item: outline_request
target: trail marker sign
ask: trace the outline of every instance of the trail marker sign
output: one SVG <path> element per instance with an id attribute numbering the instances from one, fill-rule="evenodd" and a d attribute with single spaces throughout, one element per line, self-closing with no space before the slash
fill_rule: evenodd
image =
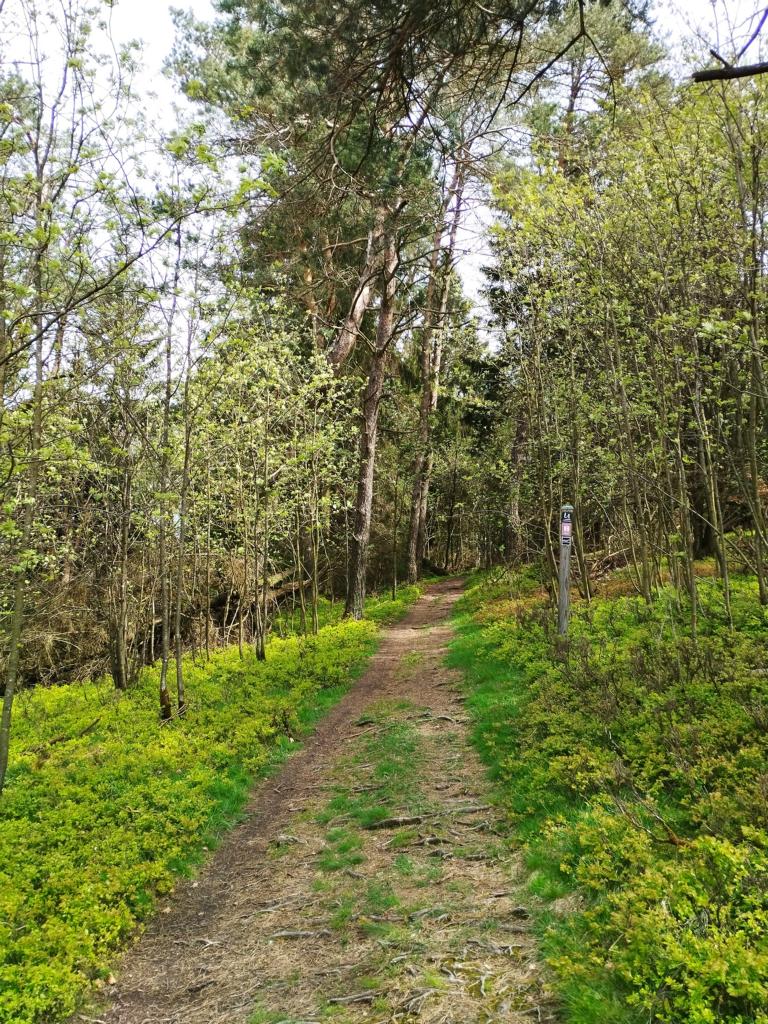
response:
<path id="1" fill-rule="evenodd" d="M 559 584 L 558 605 L 558 632 L 561 636 L 566 634 L 568 626 L 570 607 L 569 578 L 570 574 L 570 558 L 572 543 L 573 519 L 574 507 L 569 504 L 565 504 L 561 507 L 560 524 Z"/>

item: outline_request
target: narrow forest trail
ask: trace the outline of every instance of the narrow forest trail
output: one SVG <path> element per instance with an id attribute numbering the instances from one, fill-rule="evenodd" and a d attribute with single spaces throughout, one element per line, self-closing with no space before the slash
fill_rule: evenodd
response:
<path id="1" fill-rule="evenodd" d="M 431 587 L 399 625 L 389 629 L 364 675 L 297 754 L 253 796 L 245 821 L 231 832 L 197 879 L 183 884 L 123 961 L 110 1006 L 98 1019 L 118 1024 L 219 1024 L 323 1021 L 502 1022 L 554 1021 L 555 1017 L 522 903 L 518 861 L 496 830 L 482 767 L 467 740 L 467 726 L 456 673 L 443 665 L 452 630 L 448 615 L 462 588 L 453 579 Z"/>

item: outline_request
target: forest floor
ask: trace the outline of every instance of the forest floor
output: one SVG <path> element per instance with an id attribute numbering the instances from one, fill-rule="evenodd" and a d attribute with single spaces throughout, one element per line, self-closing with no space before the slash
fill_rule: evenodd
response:
<path id="1" fill-rule="evenodd" d="M 462 591 L 460 581 L 448 580 L 431 587 L 398 625 L 388 630 L 363 676 L 280 771 L 255 791 L 243 821 L 226 838 L 197 877 L 181 884 L 121 963 L 107 1009 L 80 1018 L 118 1024 L 251 1024 L 420 1020 L 426 1024 L 552 1021 L 556 1018 L 530 928 L 521 863 L 490 806 L 485 772 L 469 742 L 459 673 L 444 664 L 452 631 L 449 612 Z"/>

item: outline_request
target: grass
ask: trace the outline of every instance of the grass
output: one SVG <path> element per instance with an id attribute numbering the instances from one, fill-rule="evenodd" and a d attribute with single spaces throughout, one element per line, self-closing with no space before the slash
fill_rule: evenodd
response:
<path id="1" fill-rule="evenodd" d="M 342 944 L 351 946 L 362 936 L 373 939 L 381 948 L 381 954 L 368 965 L 376 971 L 354 977 L 354 992 L 377 991 L 383 986 L 383 978 L 394 971 L 389 950 L 409 940 L 409 930 L 400 922 L 404 911 L 395 886 L 398 878 L 412 878 L 417 869 L 404 853 L 397 856 L 392 877 L 364 878 L 354 869 L 364 862 L 366 827 L 391 816 L 417 813 L 424 801 L 419 789 L 419 774 L 423 763 L 418 734 L 405 717 L 414 709 L 408 701 L 390 701 L 378 703 L 356 722 L 360 730 L 353 753 L 340 762 L 332 795 L 314 816 L 315 822 L 325 828 L 324 844 L 313 862 L 318 874 L 313 881 L 313 890 L 322 894 L 330 927 L 337 933 Z M 311 1015 L 313 1020 L 349 1021 L 349 1011 L 316 995 L 318 1007 Z M 250 1024 L 269 1024 L 276 1021 L 291 1022 L 292 1018 L 280 1012 L 273 1013 L 260 1006 L 251 1018 Z M 371 1010 L 387 1016 L 392 1010 L 383 994 L 370 1003 Z M 386 830 L 389 845 L 408 830 Z"/>
<path id="2" fill-rule="evenodd" d="M 698 638 L 691 638 L 685 611 L 666 588 L 651 608 L 614 586 L 589 606 L 577 602 L 567 644 L 558 643 L 551 627 L 552 617 L 533 573 L 484 575 L 472 581 L 457 608 L 458 635 L 449 661 L 464 672 L 476 743 L 526 857 L 532 891 L 541 907 L 537 922 L 542 948 L 554 971 L 565 1020 L 572 1024 L 712 1024 L 764 1024 L 768 1019 L 768 794 L 765 787 L 768 738 L 768 638 L 753 579 L 733 576 L 735 630 L 725 625 L 718 581 L 700 581 L 703 610 Z"/>
<path id="3" fill-rule="evenodd" d="M 323 871 L 328 872 L 343 871 L 354 867 L 362 862 L 364 858 L 360 851 L 362 840 L 356 832 L 345 828 L 337 827 L 329 830 L 326 836 L 326 847 L 318 857 L 318 867 Z"/>
<path id="4" fill-rule="evenodd" d="M 327 624 L 318 635 L 270 640 L 265 663 L 248 652 L 242 660 L 235 647 L 216 652 L 208 664 L 185 659 L 188 714 L 161 726 L 157 713 L 158 670 L 146 669 L 138 686 L 127 694 L 117 694 L 109 681 L 36 689 L 20 694 L 16 705 L 10 773 L 0 806 L 0 1023 L 5 1024 L 48 1024 L 69 1017 L 88 988 L 108 975 L 114 955 L 172 887 L 178 875 L 191 874 L 241 816 L 252 782 L 273 771 L 348 688 L 376 646 L 377 624 L 401 616 L 420 591 L 404 587 L 397 600 L 373 598 L 369 602 L 373 620 Z M 354 841 L 338 839 L 335 856 L 354 863 Z M 384 772 L 381 785 L 392 787 Z"/>
<path id="5" fill-rule="evenodd" d="M 335 877 L 349 873 L 364 861 L 362 831 L 379 821 L 398 815 L 411 815 L 423 810 L 423 798 L 420 792 L 419 776 L 423 760 L 416 730 L 402 716 L 413 709 L 409 703 L 401 701 L 383 701 L 376 705 L 359 723 L 370 732 L 359 737 L 354 754 L 343 762 L 332 796 L 316 816 L 316 822 L 327 827 L 324 847 L 317 856 L 316 865 L 320 872 Z M 385 920 L 387 914 L 401 906 L 392 881 L 385 878 L 365 883 L 364 889 L 355 883 L 352 894 L 339 882 L 325 889 L 336 905 L 331 918 L 333 929 L 350 934 L 356 929 L 385 943 L 399 940 L 402 929 L 397 923 Z M 410 843 L 415 833 L 406 828 L 387 831 L 389 848 Z M 414 865 L 402 854 L 395 860 L 395 877 L 410 877 L 414 872 Z"/>
<path id="6" fill-rule="evenodd" d="M 376 999 L 348 1012 L 351 1018 L 385 1020 L 419 1016 L 423 996 L 441 997 L 444 1004 L 439 1014 L 430 1006 L 433 1019 L 447 1019 L 461 1005 L 468 1020 L 463 999 L 468 995 L 492 1015 L 511 981 L 508 963 L 499 970 L 499 999 L 493 982 L 497 966 L 485 962 L 486 937 L 508 944 L 510 955 L 516 955 L 509 933 L 509 913 L 483 894 L 503 895 L 504 878 L 462 867 L 464 850 L 508 858 L 507 842 L 496 837 L 482 818 L 466 822 L 454 814 L 456 801 L 471 803 L 470 773 L 464 765 L 456 779 L 454 755 L 461 759 L 463 746 L 449 729 L 443 736 L 424 726 L 424 709 L 402 701 L 387 701 L 374 706 L 357 720 L 351 751 L 338 763 L 322 802 L 309 812 L 313 824 L 305 835 L 306 845 L 293 847 L 300 858 L 302 876 L 306 878 L 308 849 L 317 850 L 317 833 L 324 839 L 314 856 L 312 888 L 320 895 L 311 912 L 317 924 L 334 930 L 319 963 L 321 980 L 309 976 L 301 992 L 290 992 L 290 1003 L 281 986 L 275 986 L 273 998 L 293 1007 L 302 1006 L 302 1019 L 319 1021 L 335 1009 L 331 999 L 376 990 Z M 529 991 L 532 978 L 527 966 L 519 966 L 520 1009 L 532 1013 Z M 367 829 L 372 822 L 424 814 L 418 826 L 397 828 L 390 820 L 381 831 Z M 459 822 L 466 827 L 467 846 L 455 841 Z M 447 834 L 448 862 L 442 859 L 443 846 L 433 836 Z M 305 949 L 291 963 L 307 959 Z M 453 792 L 461 781 L 462 798 Z M 279 1020 L 293 1019 L 283 1012 Z"/>
<path id="7" fill-rule="evenodd" d="M 408 706 L 400 702 L 382 702 L 363 722 L 364 726 L 375 731 L 365 738 L 352 764 L 362 784 L 351 789 L 346 778 L 337 786 L 333 796 L 317 818 L 323 824 L 342 821 L 364 828 L 393 815 L 404 806 L 415 806 L 419 768 L 421 763 L 416 733 L 411 724 L 390 717 Z M 328 832 L 330 849 L 338 848 L 333 838 L 340 830 L 335 828 Z"/>

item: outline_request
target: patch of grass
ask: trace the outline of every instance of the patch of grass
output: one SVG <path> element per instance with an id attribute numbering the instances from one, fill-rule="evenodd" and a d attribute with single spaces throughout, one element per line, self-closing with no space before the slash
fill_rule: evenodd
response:
<path id="1" fill-rule="evenodd" d="M 344 1007 L 334 1004 L 323 1006 L 320 1010 L 320 1015 L 323 1019 L 332 1020 L 337 1024 L 351 1024 L 352 1019 L 347 1011 Z"/>
<path id="2" fill-rule="evenodd" d="M 418 837 L 418 832 L 413 829 L 398 829 L 392 835 L 389 841 L 389 846 L 393 849 L 406 848 L 412 844 Z"/>
<path id="3" fill-rule="evenodd" d="M 425 578 L 416 584 L 400 586 L 394 599 L 389 591 L 370 595 L 365 600 L 365 618 L 380 625 L 391 625 L 404 616 L 411 606 L 424 591 L 430 580 Z M 283 636 L 294 636 L 303 634 L 300 607 L 285 608 L 276 620 L 274 626 L 276 632 Z M 320 629 L 343 621 L 344 599 L 331 601 L 324 597 L 319 597 L 318 618 Z M 308 615 L 307 629 L 311 629 L 311 619 Z"/>
<path id="4" fill-rule="evenodd" d="M 330 918 L 330 924 L 332 928 L 338 931 L 345 931 L 354 917 L 356 912 L 356 900 L 351 896 L 348 895 L 340 898 L 337 902 L 338 904 L 334 910 Z"/>
<path id="5" fill-rule="evenodd" d="M 412 667 L 417 665 L 422 661 L 424 656 L 422 652 L 418 651 L 411 651 L 404 655 L 399 664 L 404 667 Z"/>
<path id="6" fill-rule="evenodd" d="M 433 989 L 442 990 L 447 987 L 447 980 L 444 976 L 433 970 L 426 970 L 422 975 L 421 981 L 419 987 Z"/>
<path id="7" fill-rule="evenodd" d="M 415 866 L 413 860 L 409 857 L 403 854 L 399 854 L 393 861 L 393 868 L 398 874 L 404 877 L 409 877 L 413 875 L 415 871 Z"/>
<path id="8" fill-rule="evenodd" d="M 411 707 L 407 704 L 387 702 L 374 709 L 369 717 L 374 730 L 363 739 L 349 771 L 354 773 L 360 785 L 351 787 L 347 778 L 337 786 L 333 796 L 317 816 L 319 823 L 350 822 L 364 828 L 398 813 L 415 813 L 420 806 L 418 795 L 418 776 L 421 760 L 416 731 L 410 724 L 389 716 Z"/>
<path id="9" fill-rule="evenodd" d="M 368 915 L 373 916 L 383 915 L 388 911 L 399 906 L 399 901 L 390 883 L 386 882 L 373 882 L 368 884 L 363 903 L 363 912 Z"/>
<path id="10" fill-rule="evenodd" d="M 429 863 L 424 865 L 418 869 L 415 878 L 415 883 L 418 888 L 429 888 L 440 882 L 443 874 L 443 866 L 440 860 L 435 859 L 433 863 Z"/>
<path id="11" fill-rule="evenodd" d="M 360 919 L 360 930 L 366 937 L 373 938 L 382 942 L 397 943 L 403 940 L 403 937 L 407 934 L 401 926 L 394 922 L 369 920 L 364 917 Z"/>
<path id="12" fill-rule="evenodd" d="M 377 991 L 381 986 L 381 980 L 371 976 L 359 976 L 356 980 L 356 984 L 361 991 Z"/>
<path id="13" fill-rule="evenodd" d="M 414 710 L 408 701 L 389 701 L 380 703 L 370 710 L 360 724 L 372 731 L 359 737 L 354 755 L 345 762 L 342 776 L 337 783 L 332 796 L 316 816 L 317 822 L 330 826 L 326 831 L 324 848 L 318 856 L 317 864 L 321 871 L 336 873 L 363 861 L 363 833 L 367 826 L 392 816 L 415 813 L 424 803 L 418 786 L 422 757 L 418 734 L 411 723 L 401 718 Z M 356 926 L 363 934 L 389 945 L 400 943 L 407 934 L 399 923 L 382 919 L 401 905 L 394 888 L 388 879 L 367 882 L 362 890 L 356 886 L 352 892 L 342 891 L 336 897 L 337 905 L 332 914 L 333 926 L 342 932 Z M 397 861 L 399 875 L 408 873 L 408 858 L 401 854 Z M 417 832 L 403 830 L 407 843 L 416 837 Z"/>
<path id="14" fill-rule="evenodd" d="M 348 869 L 360 864 L 366 859 L 360 851 L 363 844 L 361 837 L 357 833 L 345 828 L 338 827 L 328 831 L 326 835 L 326 847 L 318 854 L 317 865 L 320 870 L 327 872 L 333 872 Z"/>
<path id="15" fill-rule="evenodd" d="M 464 894 L 470 894 L 472 891 L 472 882 L 467 879 L 457 878 L 447 883 L 446 887 L 447 891 Z"/>
<path id="16" fill-rule="evenodd" d="M 249 1024 L 277 1024 L 281 1021 L 285 1024 L 291 1024 L 290 1018 L 286 1018 L 284 1014 L 272 1012 L 258 1007 L 253 1013 L 249 1019 Z"/>

